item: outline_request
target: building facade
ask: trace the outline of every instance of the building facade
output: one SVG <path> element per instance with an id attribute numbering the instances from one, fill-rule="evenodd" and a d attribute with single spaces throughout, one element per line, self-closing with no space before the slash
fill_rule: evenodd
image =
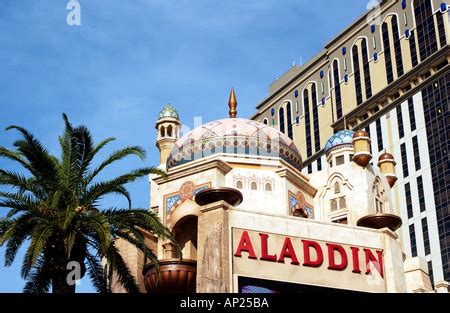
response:
<path id="1" fill-rule="evenodd" d="M 175 241 L 146 233 L 147 246 L 156 252 L 159 262 L 159 269 L 132 246 L 119 239 L 116 243 L 130 271 L 144 291 L 151 293 L 169 292 L 226 293 L 268 293 L 318 291 L 323 292 L 448 292 L 448 284 L 440 281 L 434 290 L 431 283 L 424 258 L 407 256 L 403 250 L 398 231 L 403 221 L 396 214 L 391 189 L 397 181 L 394 157 L 389 153 L 382 153 L 374 164 L 368 163 L 372 158 L 369 134 L 364 131 L 341 130 L 327 138 L 323 148 L 328 166 L 309 174 L 301 173 L 303 159 L 295 143 L 284 132 L 260 122 L 236 117 L 236 102 L 233 91 L 230 96 L 230 117 L 206 123 L 180 137 L 181 120 L 175 109 L 169 105 L 163 108 L 156 123 L 157 135 L 156 145 L 160 152 L 160 168 L 166 170 L 167 176 L 150 175 L 150 206 L 172 233 Z M 112 292 L 124 292 L 116 277 L 112 278 Z"/>
<path id="2" fill-rule="evenodd" d="M 429 273 L 433 284 L 445 280 L 450 282 L 450 219 L 449 215 L 450 189 L 450 162 L 448 157 L 450 138 L 449 98 L 450 94 L 450 52 L 448 44 L 450 37 L 448 5 L 441 0 L 387 0 L 381 2 L 380 6 L 364 15 L 331 41 L 312 60 L 300 67 L 294 66 L 270 86 L 269 95 L 257 105 L 257 112 L 251 119 L 276 128 L 293 140 L 303 158 L 303 174 L 310 175 L 330 168 L 330 160 L 325 153 L 325 142 L 334 134 L 344 129 L 355 130 L 364 128 L 371 138 L 372 165 L 385 152 L 391 153 L 397 162 L 396 169 L 398 180 L 392 189 L 392 210 L 402 218 L 403 222 L 399 239 L 408 257 L 420 256 L 426 260 Z M 337 218 L 330 216 L 329 221 L 336 222 L 347 216 Z"/>

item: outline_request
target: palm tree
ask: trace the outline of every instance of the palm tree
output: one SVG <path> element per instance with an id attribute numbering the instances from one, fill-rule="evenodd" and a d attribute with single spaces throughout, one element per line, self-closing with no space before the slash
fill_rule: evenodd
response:
<path id="1" fill-rule="evenodd" d="M 62 153 L 60 159 L 51 155 L 31 133 L 19 126 L 10 126 L 6 130 L 17 130 L 22 137 L 14 143 L 14 151 L 0 146 L 0 156 L 15 161 L 25 170 L 26 174 L 0 169 L 0 185 L 7 187 L 0 194 L 0 206 L 10 210 L 5 218 L 0 219 L 0 246 L 6 244 L 5 255 L 5 266 L 11 266 L 19 249 L 25 242 L 29 243 L 23 262 L 21 274 L 26 281 L 23 292 L 48 292 L 51 287 L 53 293 L 75 293 L 75 284 L 68 282 L 67 278 L 72 269 L 70 265 L 72 261 L 78 262 L 82 277 L 86 272 L 98 292 L 108 292 L 108 282 L 113 273 L 128 292 L 139 292 L 135 278 L 131 274 L 118 250 L 115 240 L 126 240 L 142 252 L 145 258 L 149 259 L 157 265 L 157 256 L 144 244 L 144 232 L 174 241 L 170 231 L 163 226 L 155 213 L 145 209 L 131 209 L 131 197 L 124 185 L 153 173 L 165 175 L 161 170 L 153 167 L 140 168 L 107 181 L 95 181 L 103 170 L 119 160 L 134 155 L 143 160 L 146 152 L 139 146 L 128 147 L 115 151 L 97 166 L 93 166 L 94 157 L 109 143 L 116 139 L 108 138 L 95 145 L 88 129 L 83 126 L 73 127 L 64 113 L 65 130 L 59 141 Z M 125 197 L 129 205 L 129 209 L 99 209 L 100 200 L 109 194 L 117 194 Z M 101 266 L 106 259 L 108 267 Z"/>

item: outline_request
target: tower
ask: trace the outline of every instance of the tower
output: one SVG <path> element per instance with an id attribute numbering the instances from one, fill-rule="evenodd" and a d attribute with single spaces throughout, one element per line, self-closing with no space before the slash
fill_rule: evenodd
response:
<path id="1" fill-rule="evenodd" d="M 155 127 L 157 130 L 157 140 L 156 145 L 160 152 L 160 165 L 165 165 L 168 157 L 173 146 L 177 139 L 179 138 L 181 125 L 178 113 L 172 105 L 166 104 L 160 112 Z"/>

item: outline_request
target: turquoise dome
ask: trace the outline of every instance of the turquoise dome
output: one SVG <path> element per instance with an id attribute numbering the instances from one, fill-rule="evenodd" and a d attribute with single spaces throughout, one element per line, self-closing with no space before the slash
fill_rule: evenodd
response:
<path id="1" fill-rule="evenodd" d="M 350 130 L 341 130 L 330 137 L 330 138 L 325 145 L 324 151 L 327 153 L 332 149 L 343 145 L 352 145 L 352 141 L 354 133 L 354 131 Z"/>
<path id="2" fill-rule="evenodd" d="M 168 104 L 164 106 L 160 112 L 159 115 L 158 119 L 163 119 L 161 118 L 169 117 L 174 118 L 179 120 L 179 115 L 175 108 L 172 105 Z"/>

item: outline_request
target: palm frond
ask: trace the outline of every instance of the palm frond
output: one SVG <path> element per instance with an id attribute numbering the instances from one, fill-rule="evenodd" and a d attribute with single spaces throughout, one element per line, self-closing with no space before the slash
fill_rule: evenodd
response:
<path id="1" fill-rule="evenodd" d="M 41 256 L 33 267 L 29 275 L 28 275 L 26 283 L 23 290 L 24 293 L 46 293 L 49 291 L 51 283 L 51 276 L 49 273 L 49 265 L 46 261 L 44 256 Z"/>
<path id="2" fill-rule="evenodd" d="M 102 265 L 98 257 L 95 256 L 90 253 L 88 253 L 86 257 L 87 265 L 87 271 L 90 278 L 94 287 L 98 293 L 107 293 L 108 289 L 107 288 L 107 280 L 105 270 Z"/>
<path id="3" fill-rule="evenodd" d="M 132 147 L 128 147 L 118 150 L 114 151 L 111 155 L 109 155 L 105 161 L 104 161 L 88 175 L 87 180 L 88 182 L 92 182 L 93 179 L 103 170 L 108 166 L 112 164 L 117 161 L 121 160 L 129 156 L 133 156 L 134 155 L 138 157 L 142 160 L 144 160 L 146 155 L 145 151 L 142 147 L 136 146 L 130 146 Z"/>
<path id="4" fill-rule="evenodd" d="M 139 293 L 139 289 L 137 285 L 136 281 L 134 277 L 130 272 L 125 262 L 113 242 L 108 249 L 107 258 L 109 262 L 121 285 L 130 293 Z"/>
<path id="5" fill-rule="evenodd" d="M 53 233 L 53 229 L 52 225 L 48 224 L 41 224 L 36 226 L 32 234 L 32 237 L 30 245 L 27 250 L 26 254 L 22 268 L 22 277 L 27 278 L 31 269 L 42 252 L 45 245 L 50 237 Z"/>

